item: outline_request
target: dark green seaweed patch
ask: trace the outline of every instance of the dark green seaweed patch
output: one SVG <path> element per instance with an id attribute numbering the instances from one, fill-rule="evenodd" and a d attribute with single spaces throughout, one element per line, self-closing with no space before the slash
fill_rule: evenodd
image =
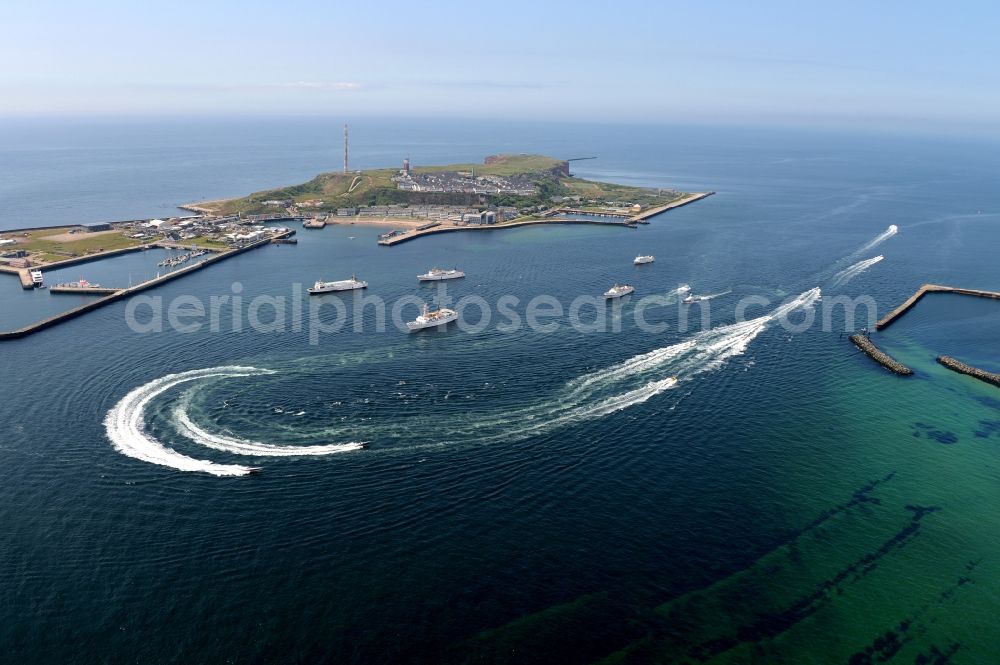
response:
<path id="1" fill-rule="evenodd" d="M 924 434 L 929 438 L 935 440 L 939 443 L 950 445 L 958 442 L 958 438 L 956 434 L 950 431 L 934 429 L 930 426 L 923 423 L 918 422 L 914 424 L 917 429 L 912 432 L 912 436 L 919 438 Z"/>
<path id="2" fill-rule="evenodd" d="M 907 633 L 912 625 L 912 621 L 907 619 L 900 622 L 896 628 L 887 630 L 876 638 L 872 643 L 862 651 L 852 654 L 848 660 L 848 665 L 871 665 L 875 663 L 886 662 L 896 655 L 903 646 L 912 639 Z"/>
<path id="3" fill-rule="evenodd" d="M 892 551 L 908 544 L 919 532 L 919 524 L 925 515 L 941 510 L 937 507 L 927 507 L 908 505 L 905 508 L 913 513 L 910 522 L 899 531 L 888 539 L 874 552 L 866 554 L 840 571 L 833 577 L 817 586 L 812 592 L 804 596 L 783 611 L 762 617 L 757 622 L 741 627 L 738 632 L 738 642 L 759 641 L 777 636 L 805 618 L 815 613 L 829 598 L 831 591 L 840 591 L 840 587 L 846 580 L 857 581 L 876 568 L 878 562 Z"/>
<path id="4" fill-rule="evenodd" d="M 979 422 L 980 428 L 974 432 L 974 436 L 981 438 L 989 438 L 995 434 L 1000 434 L 1000 420 L 980 420 Z"/>
<path id="5" fill-rule="evenodd" d="M 624 662 L 648 662 L 656 659 L 664 644 L 685 644 L 679 650 L 711 654 L 725 650 L 723 644 L 706 648 L 691 640 L 690 636 L 697 633 L 702 621 L 698 609 L 698 600 L 707 596 L 697 592 L 683 605 L 671 610 L 667 619 L 661 614 L 622 603 L 605 593 L 584 597 L 566 605 L 556 606 L 522 618 L 502 627 L 486 631 L 450 648 L 448 662 L 471 662 L 487 652 L 493 662 L 551 662 L 583 659 L 584 654 L 612 651 L 626 645 L 624 651 L 617 652 Z M 893 479 L 896 472 L 890 472 L 883 477 L 872 480 L 855 490 L 847 500 L 824 510 L 803 526 L 788 533 L 769 553 L 787 547 L 791 558 L 796 557 L 796 540 L 807 532 L 820 533 L 817 528 L 836 516 L 860 505 L 881 505 L 881 500 L 871 495 L 880 485 Z M 781 572 L 781 565 L 761 563 L 766 553 L 751 564 L 764 567 L 766 580 Z M 546 649 L 546 644 L 563 644 L 558 654 Z M 578 642 L 571 647 L 564 646 L 572 639 Z M 586 639 L 568 637 L 586 635 Z"/>
<path id="6" fill-rule="evenodd" d="M 873 480 L 855 491 L 848 501 L 834 506 L 822 512 L 802 527 L 791 532 L 789 538 L 778 546 L 789 545 L 801 535 L 819 526 L 831 518 L 846 511 L 855 506 L 867 503 L 881 505 L 881 500 L 870 495 L 880 484 L 890 481 L 894 477 L 896 472 L 892 471 L 882 478 Z"/>
<path id="7" fill-rule="evenodd" d="M 960 647 L 960 643 L 951 642 L 943 651 L 936 646 L 932 645 L 928 651 L 918 654 L 914 661 L 914 665 L 946 665 L 951 662 L 952 658 Z"/>
<path id="8" fill-rule="evenodd" d="M 876 550 L 861 557 L 847 566 L 781 611 L 766 613 L 752 619 L 736 629 L 735 633 L 680 647 L 691 657 L 701 661 L 706 661 L 743 643 L 757 643 L 777 637 L 821 609 L 835 596 L 843 592 L 843 584 L 861 579 L 875 568 L 884 557 L 905 546 L 918 535 L 922 518 L 941 509 L 936 506 L 911 505 L 904 506 L 911 513 L 910 520 L 898 531 L 882 543 Z M 675 642 L 693 634 L 691 624 L 697 622 L 691 614 L 684 610 L 697 609 L 697 603 L 688 602 L 667 616 L 655 641 L 646 641 L 632 650 L 626 662 L 640 662 L 644 657 L 656 652 L 676 654 L 680 648 Z M 899 637 L 883 636 L 878 645 L 884 654 L 898 648 Z M 740 596 L 753 597 L 753 593 L 742 588 Z M 867 491 L 860 491 L 856 496 L 867 497 Z M 903 623 L 909 629 L 910 619 Z"/>
<path id="9" fill-rule="evenodd" d="M 986 406 L 999 410 L 1000 410 L 1000 401 L 996 398 L 989 396 L 975 396 L 975 399 Z"/>
<path id="10" fill-rule="evenodd" d="M 921 622 L 927 613 L 932 610 L 932 606 L 925 604 L 911 616 L 900 621 L 896 627 L 888 629 L 863 650 L 852 654 L 848 661 L 848 665 L 869 665 L 886 662 L 893 658 L 904 645 L 912 641 L 927 630 Z M 973 581 L 968 575 L 977 567 L 979 560 L 971 560 L 964 565 L 964 574 L 958 577 L 956 581 L 938 594 L 937 604 L 939 605 L 952 598 L 961 587 Z M 917 655 L 916 663 L 944 663 L 957 651 L 958 645 L 953 643 L 954 649 L 947 655 L 932 646 L 929 652 Z M 927 514 L 927 509 L 917 509 L 917 513 L 922 515 Z M 945 660 L 934 660 L 941 657 L 945 657 Z"/>

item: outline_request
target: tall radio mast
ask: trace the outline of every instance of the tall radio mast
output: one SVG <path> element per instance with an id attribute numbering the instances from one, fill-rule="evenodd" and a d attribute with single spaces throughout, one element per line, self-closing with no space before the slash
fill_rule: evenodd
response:
<path id="1" fill-rule="evenodd" d="M 348 126 L 346 122 L 344 125 L 344 157 L 343 170 L 344 174 L 347 174 L 349 169 L 348 154 Z"/>

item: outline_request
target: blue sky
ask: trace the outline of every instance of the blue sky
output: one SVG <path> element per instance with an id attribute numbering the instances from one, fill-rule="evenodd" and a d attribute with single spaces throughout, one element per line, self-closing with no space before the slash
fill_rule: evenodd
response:
<path id="1" fill-rule="evenodd" d="M 505 117 L 609 121 L 951 126 L 1000 128 L 1000 6 L 987 3 L 871 2 L 544 2 L 358 1 L 326 0 L 165 2 L 5 0 L 0 19 L 0 115 L 207 114 L 278 114 Z"/>

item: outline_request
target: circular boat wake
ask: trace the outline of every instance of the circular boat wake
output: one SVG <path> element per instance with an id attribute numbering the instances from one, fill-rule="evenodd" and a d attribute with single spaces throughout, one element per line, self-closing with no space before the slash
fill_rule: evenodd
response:
<path id="1" fill-rule="evenodd" d="M 519 408 L 450 416 L 444 421 L 435 417 L 426 431 L 419 420 L 405 418 L 329 426 L 321 435 L 325 438 L 431 439 L 438 445 L 467 441 L 489 442 L 518 440 L 578 422 L 598 418 L 646 401 L 697 375 L 723 366 L 729 359 L 743 354 L 754 339 L 773 323 L 797 309 L 809 308 L 821 298 L 820 288 L 812 288 L 760 317 L 700 332 L 681 342 L 634 356 L 623 361 L 574 378 L 539 403 Z M 241 378 L 277 374 L 274 370 L 232 366 L 202 369 L 167 375 L 132 390 L 110 410 L 105 419 L 106 432 L 116 450 L 133 458 L 179 470 L 203 472 L 219 476 L 235 476 L 250 474 L 258 468 L 193 458 L 166 446 L 147 431 L 145 421 L 147 406 L 160 395 L 184 383 Z M 171 423 L 178 434 L 202 446 L 228 454 L 263 457 L 320 456 L 359 450 L 364 444 L 353 441 L 315 445 L 278 445 L 244 439 L 227 432 L 209 431 L 189 416 L 190 390 L 171 411 Z"/>
<path id="2" fill-rule="evenodd" d="M 237 464 L 225 464 L 190 457 L 168 447 L 146 431 L 145 420 L 146 408 L 154 398 L 181 384 L 208 379 L 227 379 L 272 374 L 272 370 L 235 366 L 194 370 L 165 376 L 132 390 L 109 411 L 104 421 L 106 432 L 115 449 L 127 456 L 147 462 L 184 471 L 203 472 L 218 476 L 239 476 L 253 473 L 258 468 Z M 224 435 L 211 433 L 193 423 L 184 410 L 179 408 L 175 413 L 181 434 L 204 446 L 227 453 L 265 457 L 284 456 L 325 455 L 361 449 L 362 444 L 354 442 L 338 444 L 307 446 L 280 446 L 246 440 Z"/>

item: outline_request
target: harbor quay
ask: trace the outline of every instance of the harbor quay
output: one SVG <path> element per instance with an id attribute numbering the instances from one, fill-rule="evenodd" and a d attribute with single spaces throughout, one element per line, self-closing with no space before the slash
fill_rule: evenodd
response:
<path id="1" fill-rule="evenodd" d="M 920 286 L 916 292 L 890 313 L 876 323 L 876 329 L 881 330 L 886 328 L 911 309 L 926 295 L 930 293 L 946 293 L 994 299 L 1000 299 L 1000 292 L 984 290 L 962 288 L 928 283 Z"/>
<path id="2" fill-rule="evenodd" d="M 117 289 L 107 289 L 91 287 L 54 287 L 54 292 L 73 293 L 77 294 L 88 293 L 102 296 L 92 301 L 17 329 L 9 331 L 0 332 L 0 341 L 22 338 L 72 319 L 116 301 L 132 296 L 232 257 L 270 244 L 288 238 L 295 234 L 294 230 L 286 229 L 269 235 L 264 238 L 245 245 L 214 253 L 202 261 L 180 268 L 133 286 Z M 144 248 L 129 249 L 129 251 L 139 251 Z M 99 260 L 93 257 L 87 257 L 88 260 Z"/>

